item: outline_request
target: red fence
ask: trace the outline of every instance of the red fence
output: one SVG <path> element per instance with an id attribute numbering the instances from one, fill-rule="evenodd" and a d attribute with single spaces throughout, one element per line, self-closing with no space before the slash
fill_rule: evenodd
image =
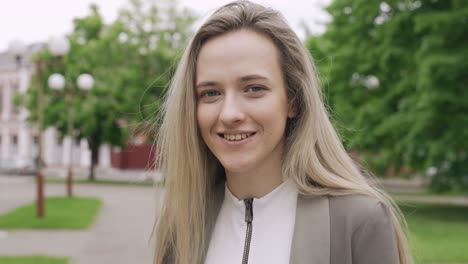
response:
<path id="1" fill-rule="evenodd" d="M 112 167 L 120 169 L 143 169 L 154 168 L 156 159 L 155 150 L 155 145 L 129 145 L 124 149 L 119 151 L 113 149 L 111 153 L 111 161 Z"/>

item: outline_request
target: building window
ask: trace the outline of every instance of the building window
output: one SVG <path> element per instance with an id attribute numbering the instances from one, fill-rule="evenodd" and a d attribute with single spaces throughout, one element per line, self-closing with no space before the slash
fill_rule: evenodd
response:
<path id="1" fill-rule="evenodd" d="M 17 80 L 15 83 L 14 81 L 12 85 L 11 98 L 11 112 L 14 116 L 19 114 L 19 107 L 17 106 L 15 98 L 19 95 L 19 83 Z"/>
<path id="2" fill-rule="evenodd" d="M 3 86 L 0 85 L 0 115 L 3 111 Z"/>
<path id="3" fill-rule="evenodd" d="M 13 90 L 13 92 L 15 92 L 19 90 L 19 81 L 15 81 L 11 84 L 13 85 L 11 86 Z"/>
<path id="4" fill-rule="evenodd" d="M 12 111 L 13 115 L 19 115 L 20 111 L 19 113 L 19 108 L 16 104 L 14 100 L 12 102 Z"/>
<path id="5" fill-rule="evenodd" d="M 17 135 L 13 135 L 12 138 L 12 143 L 13 145 L 17 145 L 18 143 L 18 136 Z"/>

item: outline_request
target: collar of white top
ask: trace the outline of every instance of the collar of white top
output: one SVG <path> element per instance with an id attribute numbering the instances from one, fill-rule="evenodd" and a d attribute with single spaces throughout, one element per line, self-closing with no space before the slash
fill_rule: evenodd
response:
<path id="1" fill-rule="evenodd" d="M 297 200 L 297 196 L 298 192 L 292 180 L 288 179 L 282 183 L 270 192 L 262 197 L 253 199 L 253 221 L 257 222 L 268 217 L 273 217 L 278 213 L 285 212 L 283 211 L 293 209 Z M 237 218 L 244 222 L 245 210 L 245 205 L 244 200 L 236 198 L 230 191 L 226 182 L 225 189 L 224 205 L 229 210 L 233 217 Z"/>

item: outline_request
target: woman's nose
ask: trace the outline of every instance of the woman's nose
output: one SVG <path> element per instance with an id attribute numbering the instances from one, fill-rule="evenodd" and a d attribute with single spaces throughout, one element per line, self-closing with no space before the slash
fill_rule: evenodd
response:
<path id="1" fill-rule="evenodd" d="M 231 95 L 226 95 L 222 105 L 221 112 L 219 118 L 222 123 L 227 126 L 229 126 L 240 122 L 245 119 L 245 114 L 241 106 L 241 102 L 235 96 Z"/>

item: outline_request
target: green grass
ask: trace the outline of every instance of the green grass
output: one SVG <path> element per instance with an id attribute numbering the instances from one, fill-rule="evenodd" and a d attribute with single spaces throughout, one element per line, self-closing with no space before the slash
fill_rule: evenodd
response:
<path id="1" fill-rule="evenodd" d="M 65 197 L 50 197 L 45 199 L 45 218 L 36 218 L 36 202 L 15 209 L 3 215 L 0 215 L 0 229 L 86 229 L 91 225 L 96 217 L 101 205 L 101 201 L 96 198 L 80 197 L 75 197 L 71 198 Z"/>
<path id="2" fill-rule="evenodd" d="M 0 264 L 65 264 L 69 263 L 69 262 L 68 258 L 60 257 L 35 256 L 0 256 Z"/>
<path id="3" fill-rule="evenodd" d="M 409 202 L 400 206 L 407 220 L 410 232 L 410 243 L 417 263 L 429 264 L 430 263 L 468 263 L 468 206 L 437 204 L 430 204 Z"/>

